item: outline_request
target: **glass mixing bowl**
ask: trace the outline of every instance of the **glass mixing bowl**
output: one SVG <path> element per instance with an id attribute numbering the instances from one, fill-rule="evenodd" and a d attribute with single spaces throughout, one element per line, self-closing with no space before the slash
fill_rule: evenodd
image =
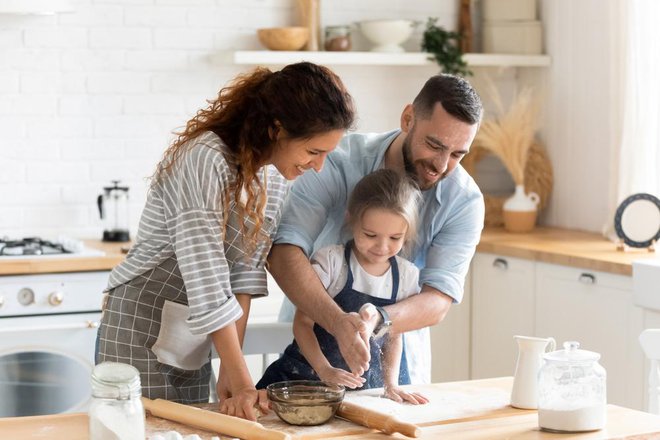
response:
<path id="1" fill-rule="evenodd" d="M 319 381 L 294 380 L 273 383 L 267 386 L 267 394 L 272 408 L 281 420 L 293 425 L 306 426 L 319 425 L 325 423 L 334 416 L 342 401 L 345 393 L 345 386 L 330 384 Z"/>

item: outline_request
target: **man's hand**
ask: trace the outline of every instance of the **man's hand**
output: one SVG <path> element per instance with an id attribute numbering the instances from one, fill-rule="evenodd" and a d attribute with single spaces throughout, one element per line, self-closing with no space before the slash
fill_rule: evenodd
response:
<path id="1" fill-rule="evenodd" d="M 364 335 L 368 330 L 362 318 L 356 313 L 341 313 L 333 323 L 330 333 L 334 336 L 337 341 L 342 356 L 348 365 L 352 373 L 361 376 L 369 369 L 370 355 L 369 341 L 364 339 Z"/>
<path id="2" fill-rule="evenodd" d="M 370 338 L 374 332 L 381 318 L 379 313 L 374 305 L 370 303 L 366 303 L 359 309 L 359 314 L 365 323 L 365 330 L 362 334 L 363 339 L 365 340 L 368 345 Z"/>

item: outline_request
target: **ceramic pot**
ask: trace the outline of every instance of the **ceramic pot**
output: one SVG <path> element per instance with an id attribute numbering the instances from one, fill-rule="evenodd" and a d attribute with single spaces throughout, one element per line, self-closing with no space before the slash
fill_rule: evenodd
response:
<path id="1" fill-rule="evenodd" d="M 536 222 L 538 207 L 541 198 L 536 193 L 532 192 L 525 194 L 524 185 L 517 185 L 515 191 L 514 195 L 509 198 L 504 202 L 503 209 L 504 226 L 507 231 L 512 232 L 530 232 L 534 227 Z"/>

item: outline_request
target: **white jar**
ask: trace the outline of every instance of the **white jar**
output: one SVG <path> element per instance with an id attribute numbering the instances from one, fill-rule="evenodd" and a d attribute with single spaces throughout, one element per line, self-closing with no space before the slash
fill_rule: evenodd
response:
<path id="1" fill-rule="evenodd" d="M 548 353 L 543 356 L 544 364 L 539 372 L 539 394 L 538 407 L 539 427 L 544 430 L 560 432 L 577 432 L 598 430 L 605 427 L 606 419 L 606 373 L 604 369 L 598 362 L 600 354 L 594 352 L 578 349 L 579 343 L 574 341 L 564 342 L 564 349 Z"/>
<path id="2" fill-rule="evenodd" d="M 92 401 L 89 411 L 89 434 L 90 440 L 145 440 L 145 414 L 141 399 L 141 389 L 139 371 L 131 365 L 112 362 L 104 362 L 94 368 L 91 379 L 92 385 Z"/>

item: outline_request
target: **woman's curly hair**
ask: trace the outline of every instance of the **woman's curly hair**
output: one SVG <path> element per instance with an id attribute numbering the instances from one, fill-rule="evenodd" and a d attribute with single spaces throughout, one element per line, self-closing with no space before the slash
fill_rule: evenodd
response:
<path id="1" fill-rule="evenodd" d="M 334 130 L 346 130 L 352 127 L 355 119 L 355 112 L 352 99 L 339 77 L 326 67 L 307 62 L 288 65 L 276 73 L 262 66 L 249 73 L 237 76 L 228 86 L 221 89 L 216 99 L 209 101 L 209 106 L 199 111 L 186 125 L 183 131 L 175 133 L 177 137 L 165 152 L 153 177 L 154 183 L 170 172 L 190 141 L 207 131 L 217 134 L 230 151 L 226 159 L 235 172 L 235 181 L 223 196 L 223 217 L 226 223 L 230 208 L 227 203 L 231 192 L 236 202 L 246 247 L 251 250 L 256 246 L 257 236 L 263 223 L 263 215 L 267 198 L 263 181 L 258 174 L 260 169 L 270 161 L 275 145 L 272 135 L 279 126 L 293 139 L 305 139 Z M 254 230 L 246 231 L 245 218 L 253 220 Z"/>

